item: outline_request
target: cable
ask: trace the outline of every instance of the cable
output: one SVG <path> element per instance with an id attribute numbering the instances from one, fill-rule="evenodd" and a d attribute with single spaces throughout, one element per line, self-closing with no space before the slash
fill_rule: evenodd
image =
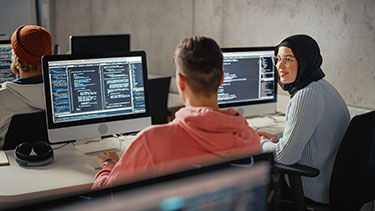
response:
<path id="1" fill-rule="evenodd" d="M 87 140 L 89 141 L 82 143 L 85 144 L 86 144 L 94 142 L 99 142 L 103 139 L 98 139 L 100 140 Z"/>
<path id="2" fill-rule="evenodd" d="M 66 146 L 72 142 L 67 142 L 69 143 L 66 143 L 58 147 L 54 148 L 51 149 L 55 150 L 60 149 Z M 72 145 L 74 145 L 73 142 Z"/>
<path id="3" fill-rule="evenodd" d="M 118 137 L 119 139 L 120 145 L 120 149 L 122 149 L 122 146 L 125 141 L 128 141 L 127 138 L 132 136 L 135 137 L 136 133 L 131 133 L 133 134 L 122 135 Z"/>
<path id="4" fill-rule="evenodd" d="M 274 121 L 275 122 L 277 122 L 277 119 L 274 117 L 270 115 L 268 115 L 264 116 Z"/>

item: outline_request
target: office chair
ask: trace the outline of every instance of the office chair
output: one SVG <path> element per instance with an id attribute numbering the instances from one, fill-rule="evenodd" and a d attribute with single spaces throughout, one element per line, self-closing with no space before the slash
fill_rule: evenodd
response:
<path id="1" fill-rule="evenodd" d="M 38 112 L 21 114 L 17 114 L 12 117 L 8 130 L 4 138 L 4 143 L 3 150 L 8 150 L 15 149 L 19 144 L 23 142 L 27 142 L 34 143 L 40 141 L 45 141 L 49 143 L 48 139 L 46 122 L 45 111 L 40 111 Z"/>
<path id="2" fill-rule="evenodd" d="M 273 189 L 270 193 L 269 202 L 272 206 L 274 210 L 306 210 L 306 204 L 305 202 L 301 176 L 310 177 L 314 177 L 318 176 L 320 172 L 318 169 L 303 165 L 299 164 L 287 165 L 276 162 L 274 162 L 272 169 L 274 174 Z M 280 190 L 284 184 L 286 175 L 289 181 L 290 187 L 290 198 L 283 198 L 283 196 L 278 195 Z"/>
<path id="3" fill-rule="evenodd" d="M 318 205 L 310 202 L 306 203 L 304 199 L 301 176 L 317 176 L 320 170 L 297 164 L 291 166 L 274 163 L 274 170 L 282 175 L 288 175 L 293 195 L 293 200 L 295 203 L 295 210 L 306 210 L 306 206 L 313 210 L 348 210 L 352 211 L 361 209 L 364 203 L 375 200 L 375 115 L 375 111 L 356 116 L 352 119 L 346 131 L 337 153 L 334 164 L 331 178 L 329 196 L 329 208 Z"/>
<path id="4" fill-rule="evenodd" d="M 152 124 L 163 124 L 168 122 L 168 97 L 171 78 L 172 77 L 160 77 L 162 78 L 157 78 L 149 79 L 150 101 Z"/>
<path id="5" fill-rule="evenodd" d="M 330 206 L 332 210 L 360 210 L 364 203 L 375 200 L 375 110 L 361 115 L 355 116 L 351 121 L 341 144 L 335 159 L 330 186 Z"/>
<path id="6" fill-rule="evenodd" d="M 277 211 L 282 210 L 307 210 L 304 202 L 303 189 L 301 180 L 301 176 L 314 177 L 319 174 L 319 170 L 317 169 L 299 164 L 289 165 L 285 165 L 274 161 L 273 153 L 263 153 L 258 155 L 252 156 L 247 159 L 245 158 L 232 163 L 231 166 L 236 167 L 252 167 L 252 165 L 258 162 L 266 162 L 270 163 L 271 167 L 271 171 L 272 177 L 270 178 L 268 194 L 267 201 L 268 210 L 272 211 L 273 210 Z M 279 175 L 282 177 L 287 174 L 288 174 L 291 185 L 292 201 L 287 201 L 291 199 L 281 199 L 276 196 L 278 190 L 279 190 L 282 178 L 280 178 Z M 281 203 L 288 203 L 288 206 L 280 206 Z"/>

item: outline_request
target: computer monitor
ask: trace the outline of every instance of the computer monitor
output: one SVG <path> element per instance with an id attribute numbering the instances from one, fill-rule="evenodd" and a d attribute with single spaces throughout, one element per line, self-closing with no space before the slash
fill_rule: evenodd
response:
<path id="1" fill-rule="evenodd" d="M 174 207 L 178 210 L 197 210 L 201 211 L 208 210 L 236 210 L 263 211 L 267 211 L 267 186 L 269 182 L 269 171 L 270 167 L 265 163 L 259 163 L 250 168 L 235 168 L 218 170 L 210 173 L 194 176 L 176 181 L 171 182 L 161 185 L 156 185 L 147 189 L 140 190 L 142 198 L 136 196 L 137 192 L 125 194 L 121 197 L 123 204 L 132 209 L 147 210 L 169 210 L 170 207 Z M 111 209 L 112 204 L 107 204 L 103 208 Z"/>
<path id="2" fill-rule="evenodd" d="M 272 63 L 272 56 L 274 56 L 274 47 L 254 47 L 250 48 L 222 48 L 224 59 L 223 67 L 224 69 L 224 83 L 219 87 L 218 94 L 218 103 L 221 108 L 227 108 L 229 107 L 235 109 L 246 117 L 274 113 L 276 112 L 277 92 L 277 84 L 274 65 Z"/>
<path id="3" fill-rule="evenodd" d="M 168 122 L 168 97 L 170 86 L 171 77 L 167 77 L 161 77 L 149 79 L 150 97 L 150 105 L 152 121 L 152 124 L 164 124 Z"/>
<path id="4" fill-rule="evenodd" d="M 86 208 L 87 210 L 100 207 L 101 210 L 116 210 L 120 208 L 128 210 L 144 210 L 142 211 L 155 210 L 165 211 L 168 210 L 195 210 L 199 211 L 214 210 L 235 210 L 258 211 L 264 211 L 268 210 L 267 203 L 267 198 L 269 181 L 270 167 L 268 163 L 262 162 L 248 168 L 240 168 L 242 167 L 220 169 L 210 172 L 197 174 L 174 180 L 156 184 L 119 194 L 116 197 L 95 201 L 87 206 L 81 205 L 79 209 Z"/>
<path id="5" fill-rule="evenodd" d="M 114 186 L 110 188 L 87 192 L 57 194 L 50 198 L 46 197 L 42 199 L 30 201 L 23 203 L 18 203 L 13 209 L 21 209 L 26 207 L 32 210 L 46 208 L 56 210 L 165 210 L 198 210 L 202 211 L 211 210 L 249 210 L 258 211 L 269 210 L 267 199 L 270 194 L 271 170 L 273 162 L 273 153 L 263 153 L 254 156 L 200 166 L 196 166 L 190 169 L 172 172 L 166 175 L 148 175 L 150 178 Z"/>
<path id="6" fill-rule="evenodd" d="M 12 49 L 11 42 L 10 40 L 1 40 L 0 43 L 0 88 L 3 82 L 15 80 L 17 77 L 11 70 L 10 66 L 11 64 Z"/>
<path id="7" fill-rule="evenodd" d="M 116 35 L 93 35 L 77 36 L 79 35 L 70 36 L 70 50 L 71 54 L 77 54 L 100 53 L 110 52 L 123 51 L 130 51 L 130 34 L 118 34 Z"/>
<path id="8" fill-rule="evenodd" d="M 146 54 L 142 51 L 132 52 L 112 53 L 89 55 L 57 55 L 45 56 L 42 58 L 47 122 L 48 138 L 51 143 L 56 143 L 68 141 L 85 139 L 122 133 L 135 132 L 145 128 L 151 125 L 151 120 L 149 108 L 149 96 L 146 61 Z"/>

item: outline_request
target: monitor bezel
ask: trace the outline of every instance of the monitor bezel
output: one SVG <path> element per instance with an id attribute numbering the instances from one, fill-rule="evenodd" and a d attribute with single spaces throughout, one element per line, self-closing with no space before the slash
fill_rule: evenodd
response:
<path id="1" fill-rule="evenodd" d="M 239 107 L 243 106 L 260 104 L 275 103 L 277 102 L 277 85 L 278 87 L 277 81 L 275 76 L 274 85 L 274 92 L 275 94 L 273 99 L 257 100 L 239 102 L 231 103 L 219 104 L 219 108 Z M 235 52 L 246 52 L 265 51 L 271 51 L 269 50 L 275 51 L 275 46 L 264 46 L 262 47 L 240 47 L 236 48 L 236 47 L 225 48 L 221 48 L 221 49 L 224 55 L 224 53 Z M 273 71 L 276 71 L 275 67 Z"/>
<path id="2" fill-rule="evenodd" d="M 115 38 L 122 37 L 126 39 L 127 39 L 129 49 L 127 50 L 122 50 L 121 52 L 128 51 L 132 50 L 131 49 L 131 39 L 130 34 L 107 34 L 105 35 L 71 35 L 69 38 L 70 53 L 73 54 L 84 54 L 86 53 L 78 52 L 77 51 L 77 44 L 81 41 L 85 39 L 89 39 L 108 38 Z M 110 51 L 113 52 L 119 52 L 121 51 Z M 105 53 L 104 50 L 103 52 L 99 52 L 101 53 Z M 107 51 L 105 52 L 110 52 L 108 51 Z M 92 54 L 91 52 L 90 54 Z"/>
<path id="3" fill-rule="evenodd" d="M 0 40 L 0 44 L 11 44 L 11 40 Z"/>
<path id="4" fill-rule="evenodd" d="M 105 123 L 109 122 L 122 121 L 131 119 L 147 117 L 151 118 L 150 107 L 149 90 L 147 74 L 147 70 L 146 53 L 143 51 L 136 51 L 132 52 L 116 52 L 96 54 L 87 54 L 73 55 L 69 54 L 59 55 L 51 55 L 42 57 L 42 68 L 44 84 L 45 100 L 46 107 L 47 129 L 50 130 L 85 125 Z M 69 122 L 60 122 L 54 123 L 53 120 L 52 103 L 52 99 L 50 87 L 51 82 L 49 78 L 49 69 L 48 62 L 53 61 L 75 60 L 84 59 L 96 59 L 107 58 L 124 57 L 128 57 L 132 57 L 141 56 L 142 60 L 143 70 L 143 79 L 145 96 L 146 110 L 144 113 L 139 113 L 126 115 L 122 115 L 107 117 L 103 117 L 94 119 L 78 120 L 73 121 Z"/>

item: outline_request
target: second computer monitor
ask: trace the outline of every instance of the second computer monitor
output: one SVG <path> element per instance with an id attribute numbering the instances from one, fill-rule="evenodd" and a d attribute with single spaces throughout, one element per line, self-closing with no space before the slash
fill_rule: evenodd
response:
<path id="1" fill-rule="evenodd" d="M 272 58 L 274 55 L 274 47 L 255 47 L 251 48 L 222 48 L 224 59 L 223 67 L 224 69 L 224 83 L 219 87 L 218 96 L 218 103 L 221 108 L 226 108 L 230 107 L 235 109 L 241 113 L 246 117 L 251 116 L 268 114 L 276 112 L 277 86 L 274 67 L 272 63 Z"/>
<path id="2" fill-rule="evenodd" d="M 79 35 L 70 36 L 70 48 L 71 54 L 79 54 L 102 53 L 109 52 L 126 51 L 130 51 L 130 34 L 117 34 L 115 35 L 91 35 L 77 36 Z"/>
<path id="3" fill-rule="evenodd" d="M 146 60 L 145 51 L 133 52 L 111 53 L 96 55 L 56 55 L 43 57 L 43 72 L 46 106 L 48 138 L 51 143 L 55 143 L 68 141 L 85 139 L 121 133 L 135 132 L 143 129 L 151 125 Z"/>
<path id="4" fill-rule="evenodd" d="M 0 43 L 0 87 L 3 82 L 15 80 L 17 77 L 11 70 L 10 66 L 11 64 L 12 49 L 11 42 L 10 40 L 1 40 Z"/>
<path id="5" fill-rule="evenodd" d="M 152 124 L 163 124 L 168 122 L 168 97 L 170 86 L 171 77 L 167 77 L 161 77 L 149 79 L 150 97 L 150 108 L 152 120 Z"/>

